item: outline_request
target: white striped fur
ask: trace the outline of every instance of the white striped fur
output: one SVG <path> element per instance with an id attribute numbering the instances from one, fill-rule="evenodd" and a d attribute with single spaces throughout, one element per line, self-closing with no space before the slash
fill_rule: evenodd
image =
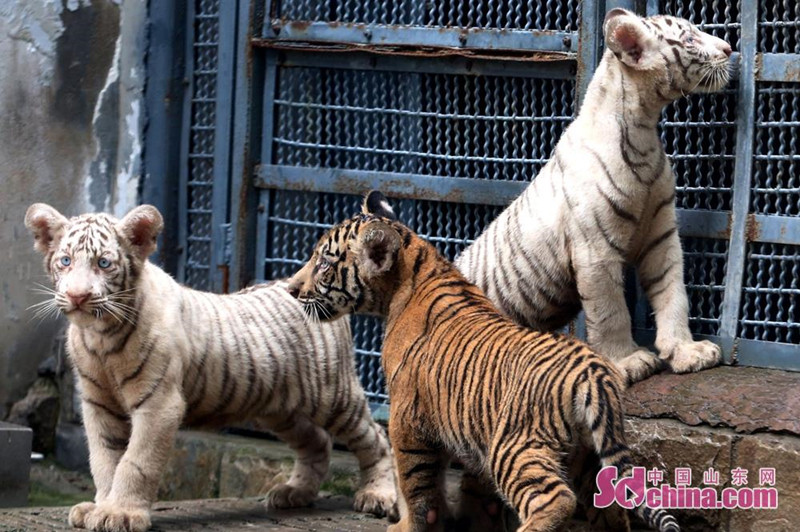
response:
<path id="1" fill-rule="evenodd" d="M 572 320 L 582 306 L 585 311 L 589 345 L 614 361 L 632 383 L 648 376 L 661 365 L 656 355 L 634 343 L 623 291 L 623 265 L 633 263 L 655 313 L 657 331 L 656 346 L 661 357 L 676 372 L 695 371 L 718 364 L 722 358 L 719 347 L 707 341 L 693 342 L 688 325 L 688 306 L 674 204 L 675 178 L 656 129 L 663 107 L 687 93 L 717 91 L 727 83 L 730 46 L 722 40 L 702 32 L 685 20 L 662 15 L 644 19 L 622 9 L 609 11 L 604 26 L 607 50 L 590 84 L 579 115 L 563 134 L 551 158 L 532 183 L 455 262 L 469 279 L 479 285 L 502 310 L 518 322 L 542 330 L 555 330 Z"/>
<path id="2" fill-rule="evenodd" d="M 45 255 L 45 264 L 55 287 L 53 303 L 69 318 L 68 351 L 80 387 L 84 422 L 89 442 L 91 468 L 97 491 L 94 503 L 81 503 L 70 511 L 70 525 L 104 531 L 142 531 L 150 527 L 149 508 L 156 498 L 159 481 L 179 425 L 217 427 L 246 421 L 274 433 L 294 449 L 298 455 L 290 480 L 269 492 L 268 501 L 274 507 L 302 506 L 311 503 L 327 473 L 332 438 L 345 444 L 358 456 L 363 481 L 356 497 L 356 509 L 381 515 L 397 513 L 392 457 L 383 429 L 372 420 L 366 399 L 355 372 L 352 341 L 348 318 L 308 327 L 301 305 L 289 295 L 283 282 L 257 286 L 232 295 L 214 295 L 185 288 L 148 260 L 162 225 L 161 216 L 153 206 L 138 207 L 121 221 L 102 213 L 67 219 L 47 205 L 31 205 L 25 219 L 36 238 L 36 248 Z"/>

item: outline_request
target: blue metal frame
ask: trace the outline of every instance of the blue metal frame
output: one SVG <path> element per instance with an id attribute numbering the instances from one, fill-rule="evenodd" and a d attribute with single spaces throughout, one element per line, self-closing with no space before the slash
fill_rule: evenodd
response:
<path id="1" fill-rule="evenodd" d="M 356 109 L 335 101 L 289 100 L 278 95 L 285 74 L 304 70 L 353 73 L 359 76 L 407 74 L 406 79 L 415 79 L 403 90 L 422 91 L 422 76 L 551 80 L 575 80 L 575 112 L 602 54 L 602 24 L 605 13 L 614 6 L 653 14 L 671 0 L 582 0 L 579 25 L 562 31 L 371 24 L 347 21 L 291 20 L 281 15 L 281 0 L 220 0 L 220 68 L 218 72 L 214 185 L 214 265 L 230 268 L 230 281 L 225 283 L 220 269 L 212 273 L 215 290 L 235 289 L 264 278 L 277 237 L 287 223 L 274 209 L 295 190 L 321 209 L 335 199 L 377 187 L 393 197 L 420 201 L 401 201 L 407 220 L 426 215 L 425 201 L 493 208 L 509 203 L 528 185 L 525 180 L 479 179 L 469 173 L 444 175 L 414 166 L 400 172 L 364 168 L 340 169 L 324 164 L 287 164 L 279 161 L 278 110 L 306 113 L 305 120 L 318 120 L 323 111 L 336 118 Z M 723 210 L 678 208 L 678 219 L 681 238 L 712 242 L 709 253 L 724 258 L 726 267 L 723 281 L 702 288 L 723 296 L 719 302 L 718 333 L 706 336 L 723 346 L 728 362 L 800 370 L 800 348 L 795 344 L 741 339 L 749 282 L 745 275 L 752 245 L 762 243 L 800 247 L 800 217 L 760 213 L 751 206 L 753 174 L 760 159 L 778 160 L 787 154 L 753 155 L 759 127 L 783 127 L 790 123 L 755 123 L 759 83 L 800 82 L 800 54 L 760 52 L 758 48 L 759 16 L 757 3 L 741 3 L 740 24 L 726 19 L 726 32 L 741 31 L 739 51 L 733 58 L 740 66 L 735 98 L 737 110 L 728 123 L 677 118 L 663 123 L 676 136 L 701 138 L 700 128 L 725 128 L 735 119 L 735 147 L 707 156 L 730 166 L 733 177 L 718 186 L 730 195 Z M 400 109 L 417 122 L 465 118 L 466 110 L 430 111 L 412 98 Z M 419 155 L 426 147 L 411 139 L 412 147 L 382 149 L 354 144 L 346 148 L 365 157 Z M 644 326 L 649 310 L 640 293 L 632 306 L 637 317 L 635 335 L 640 342 L 652 341 L 652 329 Z M 179 218 L 186 222 L 188 167 L 181 166 Z M 338 122 L 315 126 L 331 138 L 353 124 Z M 514 160 L 510 154 L 482 155 L 474 158 L 483 163 L 499 164 Z M 187 25 L 187 72 L 192 72 L 192 24 Z M 375 120 L 397 115 L 396 108 L 376 109 Z M 675 155 L 675 165 L 698 158 L 696 153 Z M 421 132 L 430 135 L 455 134 L 448 124 L 440 130 Z M 183 128 L 183 161 L 188 155 L 189 136 Z M 325 150 L 325 137 L 307 143 L 319 150 Z M 189 236 L 185 222 L 180 230 L 179 240 L 184 243 Z M 155 190 L 150 196 L 161 202 L 169 195 Z M 328 222 L 312 222 L 306 228 L 324 228 Z M 495 96 L 508 105 L 509 93 Z M 191 22 L 193 5 L 190 1 L 186 14 Z M 583 329 L 580 319 L 575 325 L 578 334 Z M 232 238 L 233 247 L 226 247 L 225 238 Z M 280 259 L 284 265 L 301 261 Z M 183 110 L 189 117 L 191 109 L 187 103 Z M 301 141 L 296 141 L 297 149 L 306 149 Z M 684 9 L 692 0 L 677 3 Z M 430 235 L 444 243 L 448 238 Z M 526 163 L 539 160 L 527 155 Z M 358 107 L 360 114 L 370 109 Z"/>

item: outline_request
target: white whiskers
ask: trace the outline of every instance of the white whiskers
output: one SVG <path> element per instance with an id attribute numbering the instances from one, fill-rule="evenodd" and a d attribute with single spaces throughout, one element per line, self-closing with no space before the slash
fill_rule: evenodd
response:
<path id="1" fill-rule="evenodd" d="M 31 305 L 25 309 L 34 311 L 29 321 L 35 320 L 40 322 L 57 317 L 62 309 L 67 303 L 66 298 L 55 290 L 39 283 L 34 283 L 37 287 L 29 289 L 35 293 L 50 296 L 45 300 Z"/>

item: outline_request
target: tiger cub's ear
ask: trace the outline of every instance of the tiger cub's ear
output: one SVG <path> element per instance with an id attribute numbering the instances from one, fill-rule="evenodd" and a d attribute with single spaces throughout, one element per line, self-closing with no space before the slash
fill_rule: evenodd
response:
<path id="1" fill-rule="evenodd" d="M 143 260 L 147 258 L 156 248 L 156 240 L 163 228 L 163 218 L 157 209 L 150 205 L 142 205 L 130 211 L 119 223 L 118 227 L 121 233 L 128 241 L 133 248 L 138 257 Z"/>
<path id="2" fill-rule="evenodd" d="M 394 263 L 401 244 L 401 238 L 396 229 L 381 221 L 376 220 L 365 225 L 362 229 L 358 241 L 358 251 L 362 265 L 360 269 L 368 278 L 372 278 L 391 269 Z"/>
<path id="3" fill-rule="evenodd" d="M 362 212 L 365 214 L 371 214 L 396 221 L 397 217 L 385 196 L 380 191 L 374 190 L 368 193 L 365 198 L 362 207 Z"/>
<path id="4" fill-rule="evenodd" d="M 607 13 L 603 26 L 606 46 L 616 55 L 618 59 L 627 65 L 638 70 L 647 70 L 653 66 L 654 54 L 658 51 L 655 42 L 655 37 L 642 22 L 641 18 L 632 12 L 619 8 L 614 8 Z"/>
<path id="5" fill-rule="evenodd" d="M 37 203 L 30 206 L 26 212 L 25 221 L 25 226 L 33 233 L 35 241 L 34 246 L 37 251 L 44 254 L 56 248 L 61 238 L 68 223 L 68 219 L 62 215 L 59 211 L 49 205 L 41 203 Z"/>

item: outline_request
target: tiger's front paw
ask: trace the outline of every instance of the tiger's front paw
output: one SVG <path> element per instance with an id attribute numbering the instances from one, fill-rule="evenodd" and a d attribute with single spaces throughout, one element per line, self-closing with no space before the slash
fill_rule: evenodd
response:
<path id="1" fill-rule="evenodd" d="M 693 341 L 678 343 L 670 350 L 661 353 L 661 358 L 667 361 L 674 373 L 683 373 L 694 372 L 719 365 L 722 360 L 722 351 L 719 346 L 709 341 Z"/>
<path id="2" fill-rule="evenodd" d="M 96 505 L 85 517 L 85 527 L 90 530 L 97 532 L 144 532 L 148 530 L 151 524 L 149 512 L 146 508 L 138 507 L 129 507 L 110 502 L 104 502 Z"/>
<path id="3" fill-rule="evenodd" d="M 653 353 L 645 349 L 638 349 L 626 357 L 614 361 L 617 368 L 625 377 L 627 385 L 630 385 L 645 379 L 666 368 L 666 363 Z"/>
<path id="4" fill-rule="evenodd" d="M 397 521 L 399 517 L 396 492 L 393 485 L 391 486 L 362 488 L 355 494 L 354 509 L 359 512 L 370 513 L 378 517 L 386 517 L 393 522 Z"/>
<path id="5" fill-rule="evenodd" d="M 74 506 L 70 509 L 68 521 L 70 526 L 76 528 L 85 528 L 85 521 L 86 517 L 96 506 L 94 502 L 83 502 Z"/>
<path id="6" fill-rule="evenodd" d="M 315 499 L 317 495 L 317 490 L 306 488 L 297 487 L 287 483 L 276 486 L 270 490 L 266 496 L 265 501 L 269 508 L 282 509 L 301 507 L 309 506 Z"/>

